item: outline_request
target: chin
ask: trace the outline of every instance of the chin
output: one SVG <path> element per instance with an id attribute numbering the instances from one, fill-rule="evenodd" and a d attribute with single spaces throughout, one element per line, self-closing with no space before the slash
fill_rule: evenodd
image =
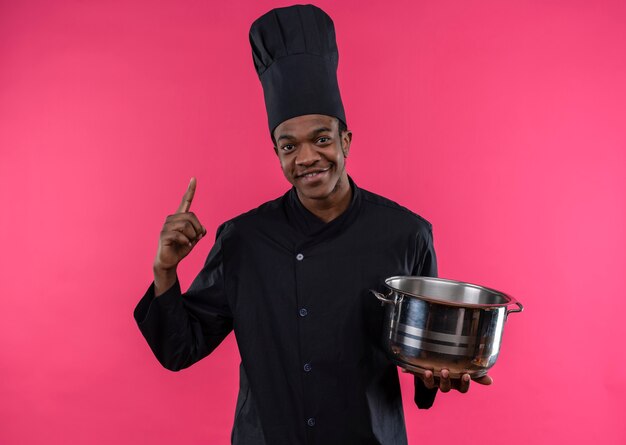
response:
<path id="1" fill-rule="evenodd" d="M 335 181 L 331 184 L 322 184 L 311 186 L 295 186 L 299 194 L 300 195 L 309 199 L 321 200 L 326 199 L 332 196 L 337 190 L 337 185 L 339 181 Z"/>
<path id="2" fill-rule="evenodd" d="M 322 199 L 327 197 L 333 192 L 326 187 L 308 187 L 296 186 L 296 190 L 298 191 L 298 194 L 304 197 L 312 199 Z"/>

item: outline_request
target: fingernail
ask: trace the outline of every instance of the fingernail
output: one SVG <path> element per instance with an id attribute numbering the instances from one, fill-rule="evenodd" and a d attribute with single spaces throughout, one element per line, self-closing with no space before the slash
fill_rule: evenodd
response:
<path id="1" fill-rule="evenodd" d="M 470 380 L 470 376 L 468 374 L 464 374 L 466 375 L 463 375 L 463 380 L 464 382 L 468 382 Z"/>

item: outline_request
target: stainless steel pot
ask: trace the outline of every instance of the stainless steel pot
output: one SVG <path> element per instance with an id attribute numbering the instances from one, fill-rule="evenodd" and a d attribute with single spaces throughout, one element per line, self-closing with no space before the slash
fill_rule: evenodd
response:
<path id="1" fill-rule="evenodd" d="M 506 294 L 485 287 L 457 281 L 427 277 L 397 276 L 384 280 L 389 292 L 385 295 L 375 291 L 371 291 L 386 307 L 385 327 L 383 332 L 385 344 L 390 358 L 399 366 L 411 371 L 421 373 L 429 369 L 438 377 L 442 368 L 448 368 L 451 378 L 457 378 L 466 373 L 475 378 L 485 375 L 494 364 L 498 356 L 504 325 L 508 314 L 524 310 L 522 304 Z M 511 305 L 517 306 L 510 310 Z"/>

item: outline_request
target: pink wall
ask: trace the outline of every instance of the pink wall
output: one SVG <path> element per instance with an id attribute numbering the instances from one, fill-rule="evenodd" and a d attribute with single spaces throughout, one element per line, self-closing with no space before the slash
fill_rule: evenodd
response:
<path id="1" fill-rule="evenodd" d="M 261 88 L 254 73 L 247 38 L 249 24 L 281 1 L 159 2 L 134 0 L 122 2 L 0 2 L 0 300 L 0 444 L 111 444 L 228 443 L 234 411 L 238 357 L 232 337 L 206 360 L 176 375 L 159 367 L 134 324 L 131 311 L 149 282 L 158 233 L 165 216 L 176 209 L 189 177 L 196 174 L 199 184 L 194 209 L 211 233 L 224 220 L 281 194 L 287 188 L 268 140 Z M 626 270 L 626 4 L 622 1 L 355 1 L 319 1 L 336 21 L 340 51 L 340 82 L 354 139 L 348 168 L 358 184 L 404 204 L 433 222 L 442 276 L 485 284 L 513 294 L 528 308 L 509 319 L 492 387 L 472 387 L 468 395 L 442 394 L 431 411 L 417 411 L 406 396 L 406 415 L 411 443 L 550 444 L 626 444 L 624 397 L 626 393 L 625 356 Z M 186 287 L 200 267 L 212 241 L 206 239 L 179 270 Z"/>

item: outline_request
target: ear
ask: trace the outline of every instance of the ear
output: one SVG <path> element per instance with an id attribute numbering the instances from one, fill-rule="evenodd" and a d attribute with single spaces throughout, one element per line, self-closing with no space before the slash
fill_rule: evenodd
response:
<path id="1" fill-rule="evenodd" d="M 352 139 L 352 132 L 348 130 L 347 130 L 342 133 L 341 138 L 342 151 L 343 151 L 344 158 L 347 158 L 349 153 Z"/>

